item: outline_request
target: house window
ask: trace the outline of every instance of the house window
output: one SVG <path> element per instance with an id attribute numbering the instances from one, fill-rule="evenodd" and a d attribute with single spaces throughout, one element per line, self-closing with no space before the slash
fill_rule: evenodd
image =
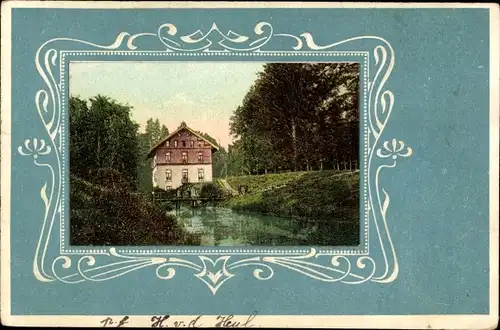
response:
<path id="1" fill-rule="evenodd" d="M 178 141 L 176 139 L 174 142 L 174 146 L 176 149 L 178 145 Z"/>
<path id="2" fill-rule="evenodd" d="M 183 163 L 187 163 L 188 161 L 188 157 L 187 152 L 182 152 L 182 158 L 181 158 Z"/>
<path id="3" fill-rule="evenodd" d="M 198 161 L 199 163 L 203 163 L 203 152 L 199 152 L 198 155 Z"/>
<path id="4" fill-rule="evenodd" d="M 188 180 L 188 169 L 183 169 L 182 172 L 182 180 L 183 182 L 187 182 Z"/>
<path id="5" fill-rule="evenodd" d="M 205 169 L 202 168 L 198 169 L 198 179 L 199 181 L 203 181 L 204 179 L 204 170 Z"/>
<path id="6" fill-rule="evenodd" d="M 199 141 L 198 144 L 199 147 L 202 147 L 202 141 Z"/>
<path id="7" fill-rule="evenodd" d="M 190 142 L 190 147 L 193 148 L 194 146 L 194 142 L 192 139 Z"/>
<path id="8" fill-rule="evenodd" d="M 172 179 L 172 174 L 171 170 L 166 170 L 165 175 L 166 173 L 166 181 L 171 181 Z"/>
<path id="9" fill-rule="evenodd" d="M 182 146 L 185 147 L 186 147 L 186 141 L 182 141 Z"/>
<path id="10" fill-rule="evenodd" d="M 165 144 L 166 147 L 170 147 L 170 141 L 167 140 Z"/>
<path id="11" fill-rule="evenodd" d="M 170 163 L 171 161 L 171 154 L 170 152 L 166 152 L 165 155 L 165 159 L 167 163 Z"/>

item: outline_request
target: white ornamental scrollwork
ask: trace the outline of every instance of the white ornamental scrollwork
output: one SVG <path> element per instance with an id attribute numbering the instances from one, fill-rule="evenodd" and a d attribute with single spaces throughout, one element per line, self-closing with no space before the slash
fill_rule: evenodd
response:
<path id="1" fill-rule="evenodd" d="M 311 248 L 308 254 L 297 256 L 258 256 L 231 261 L 232 256 L 222 256 L 215 259 L 201 255 L 188 260 L 187 258 L 171 257 L 131 256 L 118 253 L 115 248 L 110 248 L 107 257 L 112 256 L 117 257 L 117 261 L 100 265 L 96 265 L 96 259 L 103 259 L 105 256 L 86 256 L 78 257 L 74 263 L 71 256 L 61 255 L 54 260 L 51 267 L 55 279 L 68 284 L 74 284 L 86 281 L 106 281 L 146 267 L 156 267 L 156 275 L 159 279 L 169 280 L 175 277 L 178 268 L 185 268 L 193 270 L 194 276 L 202 281 L 215 296 L 218 289 L 228 280 L 237 275 L 233 270 L 244 267 L 254 268 L 252 275 L 259 280 L 269 280 L 276 274 L 272 266 L 276 266 L 293 271 L 322 282 L 340 282 L 348 284 L 359 284 L 370 280 L 374 274 L 376 269 L 374 260 L 367 256 L 359 257 L 353 266 L 349 257 L 340 255 L 322 259 L 330 262 L 326 264 L 317 263 L 317 249 Z M 69 274 L 63 275 L 60 271 L 71 270 Z"/>
<path id="2" fill-rule="evenodd" d="M 157 35 L 160 40 L 169 50 L 176 51 L 203 51 L 208 50 L 215 43 L 211 40 L 214 36 L 220 39 L 216 44 L 227 51 L 253 51 L 259 49 L 271 39 L 273 35 L 273 28 L 269 23 L 261 22 L 254 27 L 254 32 L 257 37 L 253 42 L 248 36 L 238 34 L 230 30 L 225 34 L 221 32 L 214 22 L 208 33 L 203 33 L 200 29 L 188 35 L 176 36 L 178 31 L 175 25 L 168 23 L 161 25 L 158 29 Z M 173 40 L 174 37 L 177 37 L 177 41 Z"/>
<path id="3" fill-rule="evenodd" d="M 103 45 L 72 38 L 57 38 L 46 41 L 37 51 L 35 61 L 37 70 L 46 86 L 35 94 L 34 99 L 36 108 L 47 133 L 47 138 L 26 139 L 18 148 L 18 154 L 25 156 L 31 156 L 36 166 L 48 169 L 49 177 L 40 189 L 40 196 L 44 207 L 39 238 L 37 242 L 33 264 L 33 271 L 36 278 L 44 282 L 59 281 L 70 284 L 74 284 L 86 281 L 107 281 L 144 268 L 155 268 L 157 279 L 168 280 L 174 278 L 178 269 L 182 268 L 193 272 L 194 277 L 202 281 L 214 296 L 224 283 L 237 276 L 243 268 L 253 268 L 252 276 L 258 280 L 270 280 L 277 270 L 294 272 L 318 281 L 357 284 L 368 282 L 389 283 L 397 278 L 399 270 L 396 251 L 391 238 L 387 216 L 390 200 L 389 195 L 379 182 L 381 170 L 395 167 L 397 159 L 409 157 L 413 151 L 401 141 L 394 139 L 381 142 L 381 137 L 393 110 L 395 98 L 393 93 L 384 87 L 394 67 L 394 50 L 386 40 L 377 36 L 360 36 L 325 45 L 317 45 L 309 32 L 299 34 L 275 33 L 271 23 L 259 22 L 253 27 L 253 35 L 247 36 L 229 30 L 223 34 L 215 22 L 207 32 L 199 30 L 189 34 L 181 34 L 174 24 L 166 23 L 159 26 L 157 32 L 144 32 L 133 34 L 121 31 L 112 43 Z M 368 203 L 370 215 L 369 221 L 371 233 L 370 254 L 357 256 L 348 254 L 326 255 L 311 247 L 308 252 L 298 255 L 271 255 L 244 257 L 233 255 L 223 255 L 212 258 L 202 252 L 197 256 L 136 255 L 132 253 L 120 253 L 113 247 L 83 256 L 60 254 L 53 258 L 48 254 L 49 239 L 57 222 L 61 220 L 61 191 L 64 184 L 62 178 L 61 126 L 65 97 L 62 82 L 64 73 L 59 71 L 61 60 L 59 50 L 64 49 L 63 44 L 70 49 L 100 51 L 107 54 L 128 55 L 141 48 L 137 43 L 142 38 L 153 38 L 167 52 L 214 53 L 221 56 L 235 52 L 273 53 L 273 50 L 263 50 L 276 38 L 290 39 L 293 52 L 300 56 L 300 51 L 333 52 L 336 48 L 363 42 L 377 43 L 371 48 L 370 59 L 376 66 L 366 82 L 367 88 L 368 155 L 365 170 L 368 174 Z M 281 54 L 286 51 L 274 50 Z"/>

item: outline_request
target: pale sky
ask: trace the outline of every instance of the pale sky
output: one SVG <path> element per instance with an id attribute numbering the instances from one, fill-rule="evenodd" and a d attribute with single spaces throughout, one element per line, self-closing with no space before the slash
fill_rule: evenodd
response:
<path id="1" fill-rule="evenodd" d="M 142 132 L 148 118 L 157 118 L 172 132 L 184 121 L 193 129 L 208 133 L 226 147 L 231 141 L 229 130 L 229 119 L 236 107 L 241 104 L 245 95 L 261 70 L 264 63 L 252 62 L 70 62 L 70 95 L 87 99 L 99 94 L 111 97 L 120 103 L 127 104 L 133 107 L 132 119 L 140 124 Z"/>

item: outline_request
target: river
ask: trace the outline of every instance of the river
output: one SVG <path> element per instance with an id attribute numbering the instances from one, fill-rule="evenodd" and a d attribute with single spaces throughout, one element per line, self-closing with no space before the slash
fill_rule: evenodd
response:
<path id="1" fill-rule="evenodd" d="M 314 242 L 308 242 L 306 230 L 300 228 L 296 220 L 288 219 L 265 215 L 242 213 L 238 213 L 230 209 L 211 206 L 192 208 L 187 207 L 169 212 L 177 218 L 180 224 L 184 226 L 185 230 L 189 232 L 201 235 L 201 246 L 243 246 L 256 245 L 279 246 L 288 246 L 310 244 Z"/>

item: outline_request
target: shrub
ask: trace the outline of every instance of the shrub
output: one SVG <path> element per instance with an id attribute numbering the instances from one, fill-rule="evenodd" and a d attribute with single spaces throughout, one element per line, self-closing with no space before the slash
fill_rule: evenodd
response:
<path id="1" fill-rule="evenodd" d="M 223 193 L 223 192 L 216 184 L 212 183 L 204 183 L 200 190 L 200 197 L 203 198 L 208 198 L 212 199 L 217 198 L 222 198 L 224 194 Z"/>
<path id="2" fill-rule="evenodd" d="M 199 245 L 199 237 L 188 233 L 179 225 L 174 217 L 166 214 L 165 210 L 152 202 L 150 198 L 130 193 L 126 190 L 114 189 L 108 189 L 98 185 L 91 184 L 75 177 L 71 177 L 70 188 L 70 232 L 71 244 L 76 245 L 168 245 L 172 244 L 181 245 L 185 244 L 194 245 Z"/>
<path id="3" fill-rule="evenodd" d="M 107 168 L 98 169 L 92 176 L 91 181 L 94 183 L 104 187 L 115 189 L 129 189 L 134 187 L 135 183 L 124 179 L 122 174 L 116 169 L 107 167 Z"/>

